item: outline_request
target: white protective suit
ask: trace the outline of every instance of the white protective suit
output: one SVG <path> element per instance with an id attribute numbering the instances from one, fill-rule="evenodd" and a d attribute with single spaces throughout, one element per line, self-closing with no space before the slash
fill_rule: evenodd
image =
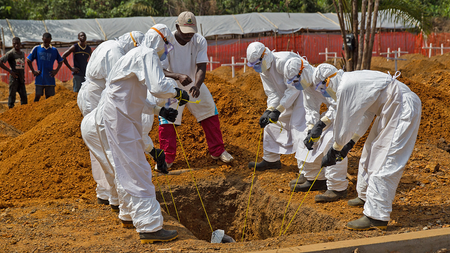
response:
<path id="1" fill-rule="evenodd" d="M 324 155 L 332 145 L 334 141 L 333 134 L 333 125 L 336 103 L 333 98 L 326 98 L 321 94 L 315 90 L 313 83 L 313 76 L 315 68 L 302 58 L 292 58 L 287 61 L 284 70 L 284 76 L 286 80 L 292 79 L 300 73 L 300 81 L 301 85 L 300 89 L 303 89 L 303 101 L 305 112 L 306 128 L 292 128 L 292 135 L 294 139 L 294 146 L 295 156 L 298 161 L 299 169 L 306 179 L 311 181 L 315 179 L 319 172 L 318 180 L 327 179 L 327 190 L 341 191 L 346 190 L 348 186 L 348 180 L 346 179 L 348 160 L 346 157 L 341 163 L 321 169 L 321 160 Z M 303 141 L 306 137 L 309 130 L 320 120 L 327 124 L 323 131 L 320 139 L 313 146 L 314 150 L 308 151 Z M 296 117 L 292 117 L 291 124 L 296 125 L 302 124 L 303 120 Z M 320 118 L 320 107 L 323 102 L 328 109 Z M 306 161 L 304 165 L 302 161 Z M 304 166 L 302 171 L 301 166 Z M 298 130 L 303 129 L 303 131 Z"/>
<path id="2" fill-rule="evenodd" d="M 95 49 L 91 56 L 86 69 L 86 80 L 82 85 L 77 98 L 77 103 L 84 117 L 95 108 L 96 108 L 100 100 L 101 94 L 105 87 L 106 79 L 114 64 L 125 54 L 130 50 L 140 44 L 144 38 L 144 34 L 134 30 L 133 32 L 127 33 L 114 40 L 109 40 L 102 43 Z"/>
<path id="3" fill-rule="evenodd" d="M 134 31 L 123 35 L 115 40 L 110 40 L 102 43 L 96 48 L 91 56 L 86 69 L 86 80 L 79 91 L 77 99 L 77 103 L 83 116 L 87 116 L 90 112 L 96 108 L 100 100 L 102 92 L 105 87 L 106 79 L 115 62 L 132 48 L 137 46 L 144 39 L 144 34 L 140 32 Z M 104 160 L 97 160 L 100 154 L 101 150 L 94 153 L 90 148 L 91 168 L 92 166 L 93 176 L 97 183 L 96 193 L 98 198 L 110 200 L 110 204 L 114 205 L 118 204 L 117 194 L 114 187 L 110 187 L 113 182 L 114 177 L 110 178 L 109 181 L 105 171 L 112 171 L 110 163 Z M 100 148 L 100 143 L 95 143 L 100 139 L 94 138 L 88 146 Z M 84 133 L 87 136 L 94 134 L 95 129 L 91 129 Z M 91 139 L 91 137 L 85 139 L 85 144 L 87 139 Z M 106 154 L 101 157 L 106 158 Z M 87 127 L 86 122 L 85 123 L 85 127 Z M 104 168 L 101 167 L 109 165 Z"/>
<path id="4" fill-rule="evenodd" d="M 81 131 L 84 142 L 88 146 L 90 153 L 98 164 L 96 166 L 92 165 L 93 176 L 98 185 L 97 186 L 97 196 L 103 199 L 108 199 L 111 205 L 119 205 L 119 201 L 114 180 L 114 164 L 111 152 L 104 130 L 104 123 L 101 114 L 97 114 L 97 111 L 103 110 L 104 104 L 104 99 L 101 99 L 97 108 L 83 118 L 81 125 Z M 154 118 L 154 114 L 158 115 L 161 108 L 156 105 L 153 96 L 147 91 L 147 97 L 142 115 L 142 137 L 144 142 L 145 152 L 148 153 L 153 149 L 153 143 L 151 139 L 148 135 L 152 128 Z M 99 118 L 96 122 L 96 114 Z"/>
<path id="5" fill-rule="evenodd" d="M 115 166 L 116 184 L 121 202 L 119 219 L 127 220 L 131 218 L 138 233 L 154 232 L 161 229 L 163 220 L 159 204 L 156 200 L 150 165 L 147 161 L 144 152 L 145 147 L 142 137 L 142 125 L 141 116 L 145 103 L 147 89 L 155 97 L 166 99 L 175 97 L 176 93 L 175 89 L 176 85 L 175 81 L 165 77 L 157 52 L 164 47 L 164 40 L 154 31 L 150 29 L 146 36 L 150 41 L 130 51 L 116 63 L 108 78 L 108 89 L 104 90 L 105 106 L 96 114 L 101 114 L 104 121 L 106 135 L 113 157 Z M 166 28 L 158 30 L 166 36 L 170 31 Z M 153 45 L 155 49 L 149 48 L 143 45 Z"/>
<path id="6" fill-rule="evenodd" d="M 167 59 L 162 62 L 163 68 L 175 73 L 187 74 L 193 82 L 186 86 L 182 86 L 179 81 L 176 81 L 177 87 L 186 91 L 189 93 L 190 88 L 196 84 L 196 78 L 197 64 L 202 63 L 207 63 L 209 60 L 207 54 L 207 42 L 205 38 L 199 34 L 197 32 L 186 45 L 182 45 L 175 39 L 171 42 L 175 48 L 167 55 Z M 200 94 L 197 98 L 189 97 L 190 101 L 200 100 L 200 103 L 188 103 L 182 106 L 177 106 L 177 103 L 172 103 L 170 107 L 178 110 L 178 115 L 174 123 L 177 125 L 181 125 L 183 111 L 186 106 L 198 122 L 218 114 L 218 112 L 213 98 L 207 86 L 203 83 L 200 88 Z M 161 117 L 159 118 L 162 124 L 170 124 L 172 123 Z M 176 30 L 172 33 L 175 34 Z"/>
<path id="7" fill-rule="evenodd" d="M 327 88 L 328 94 L 336 96 L 337 106 L 334 124 L 334 134 L 335 142 L 332 147 L 336 150 L 341 150 L 344 145 L 356 137 L 363 135 L 370 125 L 374 117 L 377 116 L 364 146 L 359 164 L 357 188 L 358 196 L 365 201 L 364 210 L 365 215 L 376 220 L 389 221 L 396 190 L 405 166 L 413 150 L 419 128 L 421 115 L 421 102 L 418 96 L 414 93 L 404 84 L 387 74 L 376 71 L 363 70 L 345 73 L 339 70 L 336 76 L 331 78 Z M 336 68 L 328 64 L 320 64 L 314 74 L 315 83 L 321 82 L 336 72 Z"/>
<path id="8" fill-rule="evenodd" d="M 277 124 L 271 123 L 264 128 L 263 153 L 263 160 L 270 162 L 274 162 L 280 160 L 280 154 L 291 154 L 295 152 L 294 147 L 294 140 L 292 134 L 293 127 L 301 132 L 306 128 L 305 119 L 305 111 L 303 105 L 303 98 L 301 95 L 301 91 L 292 86 L 285 85 L 284 76 L 284 67 L 287 60 L 291 58 L 299 58 L 300 56 L 291 52 L 272 52 L 260 42 L 252 42 L 247 49 L 247 61 L 254 62 L 258 60 L 264 51 L 262 72 L 260 74 L 264 90 L 267 97 L 267 109 L 276 109 L 281 112 Z M 296 119 L 295 125 L 290 121 Z M 290 116 L 295 115 L 295 117 Z"/>

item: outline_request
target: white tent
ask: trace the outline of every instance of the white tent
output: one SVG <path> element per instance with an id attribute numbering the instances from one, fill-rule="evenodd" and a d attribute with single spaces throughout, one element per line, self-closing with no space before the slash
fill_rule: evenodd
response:
<path id="1" fill-rule="evenodd" d="M 50 20 L 39 21 L 35 20 L 0 20 L 0 27 L 2 27 L 6 47 L 12 47 L 12 38 L 16 36 L 21 38 L 22 43 L 38 43 L 42 41 L 42 34 L 46 32 L 52 33 L 52 42 L 70 43 L 78 41 L 77 37 L 78 33 L 82 31 L 86 33 L 88 41 L 101 41 L 115 38 L 120 36 L 127 32 L 134 31 L 139 31 L 146 32 L 149 28 L 155 24 L 160 23 L 167 25 L 171 30 L 175 30 L 176 17 L 149 17 L 110 18 L 108 19 L 84 19 Z M 246 34 L 267 32 L 271 31 L 280 34 L 287 34 L 297 32 L 301 30 L 310 31 L 336 32 L 340 31 L 339 23 L 336 14 L 332 13 L 269 13 L 254 13 L 230 15 L 204 16 L 197 16 L 198 30 L 203 36 L 226 35 L 234 34 L 241 35 Z M 410 25 L 405 25 L 402 21 L 392 22 L 385 13 L 380 11 L 377 27 L 384 29 L 403 29 L 414 28 Z"/>

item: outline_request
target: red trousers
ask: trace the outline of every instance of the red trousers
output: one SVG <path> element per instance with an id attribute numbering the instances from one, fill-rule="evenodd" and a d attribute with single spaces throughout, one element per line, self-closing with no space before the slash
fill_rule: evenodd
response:
<path id="1" fill-rule="evenodd" d="M 225 151 L 223 141 L 218 115 L 215 115 L 200 122 L 205 134 L 210 154 L 217 157 L 221 155 Z M 159 126 L 159 136 L 160 148 L 164 150 L 165 154 L 165 158 L 167 163 L 172 163 L 175 159 L 176 155 L 177 143 L 177 138 L 175 130 L 173 124 L 163 124 Z"/>

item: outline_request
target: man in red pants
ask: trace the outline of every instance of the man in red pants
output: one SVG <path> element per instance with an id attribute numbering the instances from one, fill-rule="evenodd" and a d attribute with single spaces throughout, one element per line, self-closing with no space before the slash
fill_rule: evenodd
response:
<path id="1" fill-rule="evenodd" d="M 180 14 L 178 17 L 176 26 L 177 30 L 173 32 L 176 39 L 173 44 L 168 43 L 167 45 L 175 48 L 169 52 L 165 61 L 163 61 L 163 66 L 165 70 L 165 75 L 176 80 L 179 88 L 190 92 L 190 100 L 200 100 L 200 104 L 191 103 L 187 103 L 187 107 L 201 125 L 205 133 L 209 151 L 213 159 L 218 159 L 227 163 L 232 161 L 233 157 L 225 150 L 218 116 L 218 112 L 211 93 L 203 82 L 205 78 L 206 69 L 206 65 L 208 61 L 207 52 L 207 42 L 205 38 L 197 33 L 196 19 L 193 13 L 187 11 Z M 175 159 L 177 139 L 173 123 L 177 125 L 181 125 L 182 113 L 185 106 L 178 107 L 178 118 L 172 123 L 161 117 L 160 118 L 159 134 L 160 146 L 165 152 L 167 165 L 170 167 Z M 165 105 L 177 109 L 177 104 L 172 104 L 168 103 Z"/>

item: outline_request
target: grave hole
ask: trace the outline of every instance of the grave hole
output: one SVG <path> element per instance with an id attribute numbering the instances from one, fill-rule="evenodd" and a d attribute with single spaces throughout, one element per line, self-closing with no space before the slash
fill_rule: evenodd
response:
<path id="1" fill-rule="evenodd" d="M 239 178 L 228 178 L 223 180 L 197 182 L 199 190 L 213 230 L 223 229 L 226 234 L 234 238 L 237 242 L 241 241 L 250 188 L 250 184 L 244 182 Z M 288 201 L 267 193 L 256 180 L 254 184 L 245 229 L 245 240 L 261 240 L 279 236 L 284 211 Z M 187 182 L 186 185 L 171 185 L 172 192 L 181 222 L 187 228 L 199 239 L 209 241 L 212 233 L 204 212 L 197 192 L 192 182 Z M 340 221 L 328 215 L 316 212 L 313 208 L 303 205 L 297 213 L 286 234 L 316 233 L 336 229 Z M 171 217 L 177 218 L 168 187 L 161 186 Z M 286 227 L 296 210 L 300 202 L 295 200 L 288 209 L 284 223 Z M 162 209 L 167 210 L 161 196 L 159 190 L 156 194 Z"/>

